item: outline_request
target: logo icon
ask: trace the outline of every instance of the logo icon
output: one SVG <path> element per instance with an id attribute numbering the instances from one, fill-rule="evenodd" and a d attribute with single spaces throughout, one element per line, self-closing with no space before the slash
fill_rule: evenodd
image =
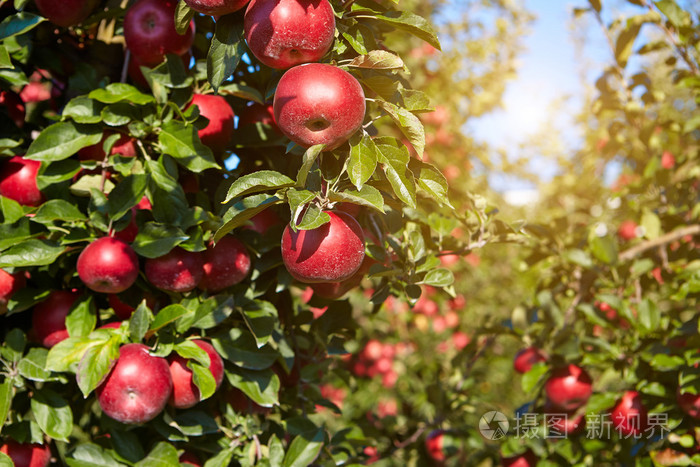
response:
<path id="1" fill-rule="evenodd" d="M 506 436 L 509 428 L 509 422 L 507 418 L 503 413 L 496 411 L 490 411 L 482 416 L 479 422 L 479 429 L 483 437 L 490 440 L 498 440 Z"/>

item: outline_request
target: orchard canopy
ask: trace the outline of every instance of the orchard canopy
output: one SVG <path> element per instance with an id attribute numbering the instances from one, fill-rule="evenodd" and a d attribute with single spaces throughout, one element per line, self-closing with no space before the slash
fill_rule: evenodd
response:
<path id="1" fill-rule="evenodd" d="M 173 466 L 645 466 L 700 465 L 700 7 L 692 0 L 573 0 L 565 9 L 561 2 L 499 0 L 0 0 L 0 466 Z M 573 97 L 549 104 L 522 93 L 513 101 L 509 92 L 534 52 L 526 47 L 544 5 L 564 11 L 578 74 Z M 507 109 L 533 130 L 514 144 L 516 126 L 498 118 Z M 562 45 L 553 37 L 533 49 L 542 56 Z M 550 87 L 544 70 L 535 88 Z"/>

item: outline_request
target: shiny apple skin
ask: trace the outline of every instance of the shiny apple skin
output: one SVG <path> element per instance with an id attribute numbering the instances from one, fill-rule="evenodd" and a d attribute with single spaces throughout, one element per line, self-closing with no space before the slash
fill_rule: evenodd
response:
<path id="1" fill-rule="evenodd" d="M 443 450 L 444 438 L 444 430 L 433 430 L 427 437 L 425 441 L 426 449 L 430 458 L 437 462 L 443 462 L 446 458 L 445 454 Z"/>
<path id="2" fill-rule="evenodd" d="M 244 19 L 245 38 L 252 53 L 264 65 L 277 69 L 286 69 L 299 64 L 319 61 L 330 49 L 334 41 L 335 29 L 335 17 L 333 9 L 328 0 L 252 0 L 248 6 Z"/>
<path id="3" fill-rule="evenodd" d="M 59 1 L 53 0 L 35 0 L 35 3 L 41 15 L 45 17 L 51 22 L 58 26 L 65 27 L 73 26 L 81 23 L 86 19 L 99 3 L 99 0 L 63 0 Z"/>
<path id="4" fill-rule="evenodd" d="M 4 453 L 10 457 L 16 467 L 47 467 L 51 459 L 51 451 L 48 444 L 39 444 L 19 443 L 11 439 L 6 439 L 0 448 L 0 452 Z"/>
<path id="5" fill-rule="evenodd" d="M 231 139 L 234 129 L 234 112 L 224 97 L 216 95 L 209 95 L 195 94 L 190 104 L 198 106 L 200 115 L 209 120 L 207 126 L 199 130 L 198 134 L 202 143 L 209 147 L 216 153 L 221 153 L 225 151 Z"/>
<path id="6" fill-rule="evenodd" d="M 184 0 L 185 3 L 192 9 L 200 13 L 212 16 L 221 16 L 232 13 L 241 9 L 247 5 L 250 0 Z"/>
<path id="7" fill-rule="evenodd" d="M 199 284 L 203 277 L 204 273 L 203 267 L 204 261 L 203 255 L 200 253 L 189 252 L 183 249 L 176 247 L 167 254 L 158 258 L 148 259 L 145 264 L 145 274 L 147 278 L 153 285 L 162 290 L 183 293 L 193 290 Z"/>
<path id="8" fill-rule="evenodd" d="M 636 391 L 626 391 L 620 400 L 611 411 L 610 415 L 613 429 L 625 437 L 641 435 L 648 427 L 648 412 L 641 399 L 641 395 Z"/>
<path id="9" fill-rule="evenodd" d="M 79 294 L 60 290 L 51 292 L 48 298 L 34 307 L 32 318 L 33 326 L 34 331 L 40 343 L 45 347 L 50 348 L 65 339 L 69 337 L 65 322 L 66 317 L 75 301 L 79 298 Z"/>
<path id="10" fill-rule="evenodd" d="M 20 156 L 15 156 L 11 158 L 3 160 L 0 164 L 0 195 L 12 199 L 25 206 L 38 206 L 44 202 L 44 197 L 37 185 L 37 175 L 42 162 L 26 159 Z"/>
<path id="11" fill-rule="evenodd" d="M 313 63 L 293 67 L 285 73 L 279 82 L 273 102 L 274 116 L 278 126 L 284 135 L 296 143 L 306 148 L 319 144 L 326 144 L 325 151 L 336 148 L 346 142 L 362 125 L 366 109 L 364 92 L 359 82 L 348 72 L 327 64 Z"/>
<path id="12" fill-rule="evenodd" d="M 153 419 L 163 410 L 172 392 L 173 384 L 168 364 L 165 358 L 150 355 L 148 347 L 142 344 L 124 344 L 119 351 L 119 357 L 108 375 L 96 390 L 97 398 L 100 406 L 105 414 L 121 423 L 130 424 L 144 423 Z"/>
<path id="13" fill-rule="evenodd" d="M 244 244 L 234 237 L 230 236 L 226 236 L 219 241 L 216 245 L 207 249 L 204 253 L 204 276 L 199 284 L 199 288 L 213 293 L 221 291 L 244 280 L 249 273 L 251 268 L 251 258 Z"/>
<path id="14" fill-rule="evenodd" d="M 16 272 L 14 274 L 10 274 L 4 270 L 0 268 L 0 314 L 4 313 L 7 309 L 8 303 L 14 293 L 26 286 L 26 278 L 22 273 Z"/>
<path id="15" fill-rule="evenodd" d="M 192 371 L 187 366 L 188 360 L 173 352 L 168 358 L 169 366 L 173 383 L 173 390 L 168 402 L 171 406 L 181 409 L 189 408 L 197 404 L 200 400 L 200 392 L 193 381 Z M 211 344 L 205 341 L 197 339 L 192 341 L 208 354 L 211 363 L 209 368 L 216 383 L 217 390 L 223 381 L 224 371 L 224 364 L 222 359 Z"/>
<path id="16" fill-rule="evenodd" d="M 293 277 L 301 282 L 309 283 L 328 282 L 339 282 L 350 278 L 361 266 L 365 256 L 363 231 L 355 219 L 345 213 L 327 211 L 331 219 L 328 223 L 311 230 L 293 232 L 290 226 L 286 225 L 282 238 L 281 247 L 283 261 L 287 269 Z"/>
<path id="17" fill-rule="evenodd" d="M 124 35 L 127 47 L 140 64 L 151 67 L 161 63 L 167 54 L 183 55 L 188 52 L 192 45 L 194 38 L 195 28 L 193 20 L 184 35 L 178 34 L 175 28 L 175 10 L 178 2 L 174 0 L 140 0 L 129 8 L 124 19 Z"/>
<path id="18" fill-rule="evenodd" d="M 557 368 L 552 371 L 551 375 L 545 384 L 545 390 L 548 400 L 553 406 L 566 412 L 572 412 L 586 404 L 592 393 L 592 381 L 586 370 L 572 364 L 563 367 Z"/>
<path id="19" fill-rule="evenodd" d="M 78 275 L 88 288 L 97 292 L 114 294 L 122 292 L 130 287 L 136 281 L 139 271 L 139 262 L 136 253 L 126 242 L 112 237 L 102 237 L 89 244 L 81 253 L 77 262 Z"/>
<path id="20" fill-rule="evenodd" d="M 514 359 L 514 368 L 516 372 L 523 374 L 528 372 L 534 364 L 545 361 L 547 360 L 546 356 L 538 349 L 534 347 L 530 347 L 523 349 L 517 353 Z"/>
<path id="21" fill-rule="evenodd" d="M 118 154 L 124 157 L 136 157 L 137 153 L 136 140 L 128 135 L 122 133 L 112 147 L 109 155 L 114 155 Z M 100 142 L 94 145 L 88 146 L 78 151 L 78 155 L 79 159 L 84 161 L 88 160 L 103 161 L 105 157 L 105 153 L 103 149 L 103 145 L 106 139 L 116 133 L 112 132 L 106 132 Z"/>

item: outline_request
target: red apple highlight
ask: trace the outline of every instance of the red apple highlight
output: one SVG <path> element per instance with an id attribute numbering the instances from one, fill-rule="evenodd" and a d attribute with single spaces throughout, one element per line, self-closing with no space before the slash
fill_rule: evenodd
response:
<path id="1" fill-rule="evenodd" d="M 22 273 L 17 273 L 11 274 L 0 268 L 0 314 L 4 313 L 7 309 L 7 305 L 13 294 L 26 286 L 26 279 Z"/>
<path id="2" fill-rule="evenodd" d="M 97 292 L 114 294 L 126 290 L 136 281 L 139 271 L 139 264 L 137 255 L 127 243 L 112 237 L 103 237 L 90 243 L 81 253 L 77 262 L 78 275 L 88 288 Z"/>
<path id="3" fill-rule="evenodd" d="M 156 287 L 162 290 L 183 293 L 193 290 L 200 282 L 204 275 L 203 265 L 204 261 L 201 253 L 197 253 L 189 252 L 181 248 L 176 247 L 167 254 L 158 258 L 148 259 L 145 264 L 145 274 L 148 280 Z"/>
<path id="4" fill-rule="evenodd" d="M 523 374 L 529 372 L 533 365 L 539 362 L 543 362 L 547 360 L 546 356 L 541 351 L 535 347 L 529 347 L 519 351 L 514 358 L 514 368 L 516 372 Z"/>
<path id="5" fill-rule="evenodd" d="M 648 426 L 648 413 L 641 399 L 641 395 L 636 391 L 626 391 L 621 399 L 618 403 L 611 411 L 611 417 L 613 428 L 622 436 L 637 436 L 644 432 Z"/>
<path id="6" fill-rule="evenodd" d="M 204 254 L 204 262 L 203 267 L 204 275 L 198 287 L 209 292 L 218 292 L 227 288 L 240 282 L 247 276 L 250 271 L 251 265 L 251 258 L 244 244 L 232 236 L 228 236 L 223 238 L 214 246 L 207 249 Z"/>
<path id="7" fill-rule="evenodd" d="M 194 94 L 193 98 L 190 105 L 196 105 L 199 109 L 199 114 L 209 120 L 207 126 L 199 130 L 198 134 L 202 143 L 208 146 L 216 153 L 221 153 L 225 151 L 231 139 L 234 129 L 234 112 L 224 97 L 216 95 L 212 95 Z"/>
<path id="8" fill-rule="evenodd" d="M 168 402 L 172 406 L 180 409 L 189 408 L 197 404 L 200 400 L 200 391 L 194 383 L 192 372 L 187 366 L 188 360 L 173 352 L 168 358 L 169 367 L 173 384 L 173 390 Z M 222 359 L 210 343 L 198 339 L 192 341 L 208 354 L 211 363 L 209 368 L 215 380 L 217 390 L 220 386 L 224 375 L 224 364 Z"/>
<path id="9" fill-rule="evenodd" d="M 221 16 L 232 13 L 239 10 L 245 6 L 251 0 L 184 0 L 187 5 L 192 9 L 200 13 L 213 16 Z"/>
<path id="10" fill-rule="evenodd" d="M 0 167 L 0 195 L 14 200 L 23 205 L 30 206 L 37 206 L 44 202 L 44 196 L 39 190 L 37 184 L 37 175 L 41 165 L 40 161 L 29 160 L 19 156 L 15 156 L 11 158 L 3 160 Z"/>
<path id="11" fill-rule="evenodd" d="M 74 303 L 80 296 L 76 293 L 65 291 L 52 291 L 48 298 L 34 307 L 32 318 L 33 329 L 40 343 L 45 347 L 50 348 L 59 342 L 69 337 L 68 333 L 66 329 L 65 319 Z"/>
<path id="12" fill-rule="evenodd" d="M 279 82 L 273 102 L 274 116 L 279 128 L 289 139 L 306 148 L 319 144 L 326 144 L 325 150 L 331 150 L 346 142 L 350 136 L 360 129 L 365 115 L 365 96 L 361 84 L 349 73 L 331 65 L 316 63 L 311 63 L 292 68 L 285 73 Z"/>
<path id="13" fill-rule="evenodd" d="M 566 366 L 554 369 L 545 384 L 545 390 L 548 400 L 553 406 L 566 412 L 572 412 L 586 404 L 592 393 L 592 381 L 586 370 L 572 364 Z"/>

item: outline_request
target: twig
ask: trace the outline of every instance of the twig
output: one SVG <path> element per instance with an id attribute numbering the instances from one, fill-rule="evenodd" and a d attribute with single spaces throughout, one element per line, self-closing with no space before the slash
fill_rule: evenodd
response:
<path id="1" fill-rule="evenodd" d="M 627 261 L 646 251 L 672 242 L 688 235 L 696 235 L 700 234 L 700 224 L 695 224 L 678 229 L 661 236 L 655 239 L 643 242 L 620 253 L 618 257 L 618 261 L 621 262 Z"/>
<path id="2" fill-rule="evenodd" d="M 128 69 L 129 63 L 131 59 L 131 53 L 129 49 L 126 49 L 124 62 L 123 65 L 121 73 L 120 81 L 121 83 L 125 83 L 127 78 L 128 73 Z"/>
<path id="3" fill-rule="evenodd" d="M 397 444 L 394 444 L 396 448 L 394 451 L 400 450 L 413 443 L 420 437 L 427 428 L 428 427 L 422 426 L 417 429 L 415 433 L 408 438 L 402 442 Z"/>

